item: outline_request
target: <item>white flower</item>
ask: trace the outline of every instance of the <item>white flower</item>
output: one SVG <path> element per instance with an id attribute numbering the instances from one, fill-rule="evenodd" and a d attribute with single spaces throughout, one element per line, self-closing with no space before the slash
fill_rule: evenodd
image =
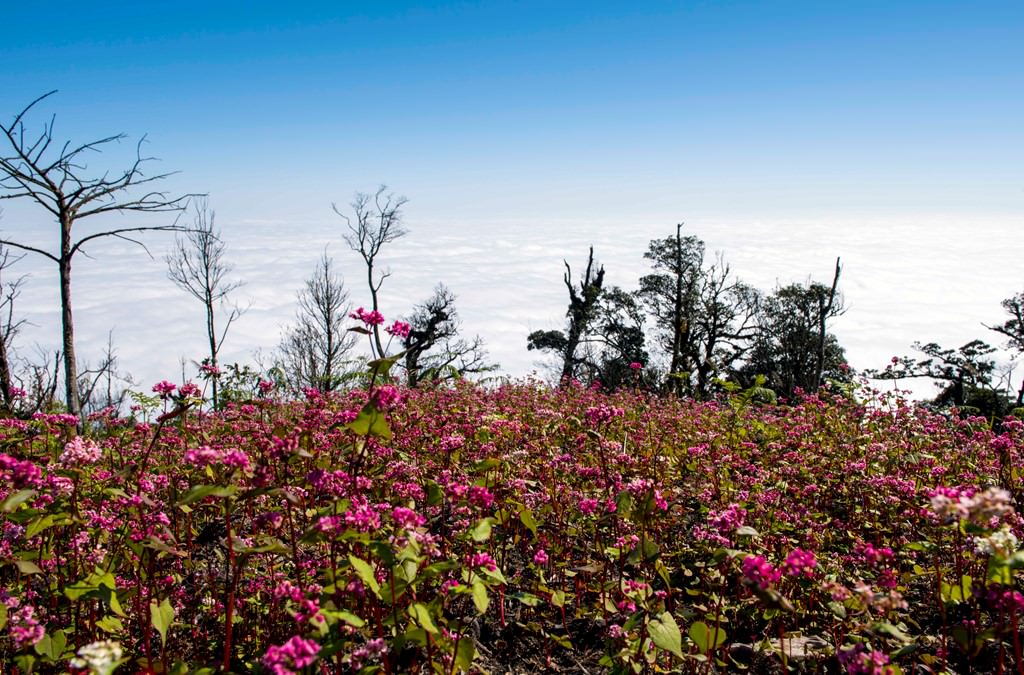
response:
<path id="1" fill-rule="evenodd" d="M 1003 557 L 1007 557 L 1013 554 L 1016 550 L 1019 542 L 1007 524 L 1001 528 L 985 537 L 975 537 L 974 540 L 976 553 L 987 555 L 999 555 Z"/>
<path id="2" fill-rule="evenodd" d="M 80 648 L 77 653 L 77 657 L 70 660 L 70 666 L 81 669 L 88 668 L 93 675 L 110 675 L 119 664 L 122 657 L 122 649 L 118 642 L 105 640 L 88 644 Z"/>

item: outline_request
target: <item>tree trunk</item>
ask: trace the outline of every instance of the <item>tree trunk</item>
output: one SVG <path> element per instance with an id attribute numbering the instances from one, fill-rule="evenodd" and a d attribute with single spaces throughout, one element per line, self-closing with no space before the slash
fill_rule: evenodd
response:
<path id="1" fill-rule="evenodd" d="M 218 366 L 217 355 L 218 349 L 215 325 L 214 306 L 208 292 L 205 303 L 205 307 L 207 316 L 207 326 L 210 354 L 210 364 L 215 370 Z M 212 406 L 214 410 L 218 409 L 218 376 L 215 371 L 210 378 L 212 385 Z"/>
<path id="2" fill-rule="evenodd" d="M 833 280 L 826 305 L 821 297 L 819 299 L 818 332 L 818 340 L 815 364 L 815 372 L 811 392 L 816 392 L 820 387 L 824 369 L 827 332 L 827 320 L 833 308 L 838 283 L 841 271 L 840 258 L 837 257 Z"/>
<path id="3" fill-rule="evenodd" d="M 74 330 L 71 295 L 71 261 L 69 257 L 64 255 L 59 262 L 59 279 L 61 295 L 62 329 L 62 344 L 64 364 L 65 386 L 65 400 L 69 414 L 81 417 L 81 407 L 74 337 Z"/>

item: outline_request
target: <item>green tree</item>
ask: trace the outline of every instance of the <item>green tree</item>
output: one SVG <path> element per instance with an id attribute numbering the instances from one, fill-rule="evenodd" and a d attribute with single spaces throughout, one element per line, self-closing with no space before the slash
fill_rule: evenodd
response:
<path id="1" fill-rule="evenodd" d="M 805 284 L 792 284 L 779 288 L 761 301 L 757 311 L 756 328 L 751 349 L 744 362 L 736 374 L 745 386 L 750 386 L 757 375 L 763 375 L 767 386 L 780 396 L 791 398 L 799 391 L 813 393 L 828 380 L 844 381 L 850 379 L 844 352 L 835 336 L 828 331 L 829 321 L 845 311 L 841 297 L 838 293 L 838 284 L 841 268 L 837 259 L 835 275 L 830 286 L 815 282 Z"/>
<path id="2" fill-rule="evenodd" d="M 1005 347 L 1015 352 L 1014 358 L 1024 355 L 1024 291 L 1002 301 L 1001 305 L 1009 316 L 1002 324 L 991 326 L 985 326 L 989 329 L 996 332 L 1007 338 Z M 1015 408 L 1024 406 L 1024 382 L 1023 380 L 1016 394 Z"/>
<path id="3" fill-rule="evenodd" d="M 663 388 L 676 394 L 705 398 L 711 395 L 716 378 L 732 369 L 748 348 L 753 335 L 758 296 L 756 291 L 736 278 L 720 254 L 713 263 L 705 265 L 705 242 L 694 236 L 682 236 L 680 223 L 674 237 L 651 241 L 644 257 L 651 261 L 653 272 L 641 278 L 639 294 L 655 322 L 657 344 L 667 356 L 669 371 Z"/>

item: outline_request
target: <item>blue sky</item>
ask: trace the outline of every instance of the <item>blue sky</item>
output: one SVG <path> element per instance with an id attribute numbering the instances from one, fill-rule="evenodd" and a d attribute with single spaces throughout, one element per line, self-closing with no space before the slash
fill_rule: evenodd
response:
<path id="1" fill-rule="evenodd" d="M 254 224 L 278 228 L 278 247 L 329 238 L 338 223 L 329 206 L 384 182 L 408 197 L 409 240 L 422 247 L 447 236 L 498 237 L 509 222 L 534 246 L 553 232 L 579 231 L 579 238 L 551 238 L 551 299 L 535 322 L 560 321 L 559 259 L 585 254 L 588 221 L 594 238 L 615 247 L 617 229 L 634 237 L 607 255 L 639 260 L 644 240 L 667 236 L 681 219 L 714 247 L 751 262 L 739 274 L 766 283 L 827 273 L 833 259 L 856 245 L 877 268 L 846 271 L 851 293 L 858 282 L 890 294 L 913 278 L 955 289 L 971 283 L 968 269 L 934 270 L 933 237 L 979 237 L 1001 253 L 1018 245 L 1024 202 L 1024 38 L 1024 3 L 1011 2 L 776 2 L 211 3 L 49 3 L 44 12 L 21 2 L 5 8 L 0 37 L 0 114 L 7 119 L 38 94 L 58 89 L 40 112 L 56 115 L 56 135 L 80 141 L 123 131 L 133 139 L 148 133 L 147 152 L 161 159 L 160 169 L 181 171 L 166 183 L 169 190 L 207 192 L 227 235 L 245 238 Z M 962 316 L 936 304 L 951 341 L 961 340 L 954 325 L 976 334 L 979 320 L 999 318 L 998 301 L 1024 286 L 1013 262 L 983 286 L 978 316 Z M 44 238 L 53 231 L 26 206 L 8 203 L 0 229 Z M 521 326 L 501 361 L 518 360 L 527 326 Z M 902 328 L 878 353 L 904 352 L 909 341 Z M 96 166 L 118 166 L 133 145 L 96 158 Z M 896 236 L 886 250 L 857 235 L 858 230 Z M 267 302 L 267 321 L 287 322 L 283 301 Z M 306 261 L 297 256 L 289 294 L 302 282 Z M 918 322 L 931 327 L 936 309 L 923 308 Z M 443 263 L 456 274 L 471 261 L 455 259 Z M 857 313 L 874 312 L 866 291 Z M 425 280 L 445 275 L 443 269 L 419 271 Z M 482 317 L 487 309 L 470 305 L 463 314 Z M 991 264 L 965 258 L 959 267 Z M 412 297 L 393 300 L 405 312 Z M 475 275 L 464 271 L 468 295 Z M 494 345 L 506 340 L 480 332 Z"/>

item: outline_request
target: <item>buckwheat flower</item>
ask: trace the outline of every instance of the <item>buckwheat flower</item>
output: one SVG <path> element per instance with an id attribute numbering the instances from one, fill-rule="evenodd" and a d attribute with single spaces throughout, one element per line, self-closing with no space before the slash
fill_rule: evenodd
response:
<path id="1" fill-rule="evenodd" d="M 849 675 L 886 675 L 895 672 L 889 665 L 889 657 L 883 652 L 876 650 L 868 651 L 864 645 L 858 644 L 849 649 L 841 650 L 838 654 L 838 659 Z"/>
<path id="2" fill-rule="evenodd" d="M 392 510 L 391 517 L 399 527 L 406 529 L 410 529 L 422 526 L 426 523 L 426 518 L 413 510 L 405 507 L 398 506 Z"/>
<path id="3" fill-rule="evenodd" d="M 797 548 L 790 552 L 782 567 L 782 572 L 788 576 L 799 576 L 812 577 L 817 563 L 814 553 Z"/>
<path id="4" fill-rule="evenodd" d="M 758 586 L 761 590 L 766 590 L 774 583 L 780 580 L 781 576 L 781 572 L 775 569 L 764 557 L 757 555 L 747 555 L 741 563 L 743 574 L 748 583 Z"/>
<path id="5" fill-rule="evenodd" d="M 9 614 L 8 630 L 15 648 L 19 650 L 37 643 L 45 636 L 45 629 L 35 617 L 35 608 L 31 605 L 23 605 Z"/>
<path id="6" fill-rule="evenodd" d="M 379 385 L 373 389 L 370 395 L 370 400 L 377 409 L 383 411 L 388 411 L 398 406 L 402 400 L 401 392 L 395 387 L 391 385 Z"/>
<path id="7" fill-rule="evenodd" d="M 122 657 L 123 652 L 119 643 L 111 640 L 102 640 L 85 645 L 76 652 L 77 656 L 69 661 L 69 665 L 74 668 L 81 669 L 88 669 L 92 675 L 109 675 L 116 668 Z"/>
<path id="8" fill-rule="evenodd" d="M 258 380 L 258 388 L 261 394 L 265 395 L 272 391 L 275 385 L 273 381 L 265 380 Z"/>
<path id="9" fill-rule="evenodd" d="M 181 386 L 178 391 L 181 396 L 187 398 L 197 398 L 201 397 L 201 390 L 199 386 L 192 382 L 187 382 Z"/>
<path id="10" fill-rule="evenodd" d="M 184 461 L 189 464 L 201 468 L 222 460 L 224 456 L 223 451 L 206 446 L 187 450 L 184 456 Z"/>
<path id="11" fill-rule="evenodd" d="M 991 527 L 1001 518 L 1014 512 L 1013 502 L 1011 494 L 1005 489 L 991 487 L 977 494 L 966 504 L 970 521 L 982 527 Z"/>
<path id="12" fill-rule="evenodd" d="M 539 548 L 535 553 L 533 557 L 533 562 L 538 565 L 546 565 L 549 560 L 549 556 L 543 548 Z"/>
<path id="13" fill-rule="evenodd" d="M 468 495 L 467 499 L 469 503 L 480 508 L 490 508 L 494 503 L 494 497 L 486 487 L 480 486 L 469 486 Z"/>
<path id="14" fill-rule="evenodd" d="M 85 439 L 80 436 L 76 436 L 75 438 L 65 444 L 63 452 L 58 459 L 58 463 L 67 467 L 80 467 L 95 463 L 102 457 L 102 448 L 94 441 Z"/>
<path id="15" fill-rule="evenodd" d="M 468 561 L 470 567 L 483 567 L 489 571 L 493 572 L 497 570 L 496 562 L 491 555 L 485 552 L 473 554 Z"/>
<path id="16" fill-rule="evenodd" d="M 251 464 L 250 460 L 245 452 L 239 449 L 232 449 L 225 452 L 222 460 L 224 465 L 231 468 L 239 469 L 244 472 L 248 472 L 251 468 Z"/>
<path id="17" fill-rule="evenodd" d="M 411 325 L 407 323 L 399 321 L 395 321 L 392 325 L 385 329 L 388 334 L 404 339 L 408 337 L 411 331 Z"/>
<path id="18" fill-rule="evenodd" d="M 599 507 L 599 500 L 595 498 L 583 498 L 578 503 L 580 511 L 585 515 L 589 515 L 598 511 Z"/>
<path id="19" fill-rule="evenodd" d="M 274 675 L 295 675 L 297 671 L 310 665 L 316 661 L 317 655 L 320 650 L 320 646 L 317 642 L 303 638 L 299 635 L 295 635 L 283 645 L 269 647 L 262 660 L 263 665 Z"/>
<path id="20" fill-rule="evenodd" d="M 640 370 L 643 368 L 643 364 L 639 362 L 632 362 L 628 365 L 630 369 L 636 371 Z"/>
<path id="21" fill-rule="evenodd" d="M 985 537 L 974 537 L 974 543 L 976 552 L 983 555 L 998 555 L 1004 557 L 1009 557 L 1017 550 L 1018 542 L 1017 538 L 1010 529 L 1008 525 L 1004 524 L 1001 528 Z"/>
<path id="22" fill-rule="evenodd" d="M 158 383 L 153 386 L 152 391 L 158 394 L 163 399 L 167 399 L 178 387 L 174 384 L 166 380 Z"/>
<path id="23" fill-rule="evenodd" d="M 215 377 L 219 376 L 223 373 L 220 368 L 214 365 L 207 363 L 205 363 L 200 366 L 199 370 L 204 377 Z"/>
<path id="24" fill-rule="evenodd" d="M 375 326 L 380 325 L 384 323 L 384 317 L 379 311 L 373 310 L 368 312 L 362 307 L 360 307 L 349 315 L 349 317 L 361 321 L 366 325 Z"/>
<path id="25" fill-rule="evenodd" d="M 20 460 L 6 454 L 0 453 L 0 479 L 10 483 L 17 489 L 28 487 L 38 487 L 42 481 L 42 473 L 38 466 L 29 460 Z"/>

